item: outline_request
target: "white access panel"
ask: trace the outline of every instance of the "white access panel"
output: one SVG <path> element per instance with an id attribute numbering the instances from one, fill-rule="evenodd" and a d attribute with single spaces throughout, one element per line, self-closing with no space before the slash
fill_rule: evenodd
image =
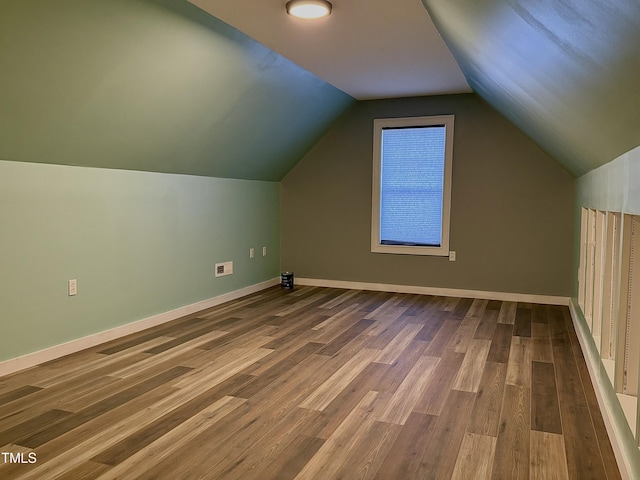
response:
<path id="1" fill-rule="evenodd" d="M 604 360 L 615 360 L 616 342 L 618 327 L 618 319 L 620 263 L 620 227 L 621 215 L 618 213 L 608 212 L 606 220 L 606 232 L 605 251 L 604 278 L 602 306 L 601 355 Z M 611 373 L 610 378 L 613 385 L 614 375 Z M 614 367 L 612 364 L 612 371 L 613 373 Z"/>

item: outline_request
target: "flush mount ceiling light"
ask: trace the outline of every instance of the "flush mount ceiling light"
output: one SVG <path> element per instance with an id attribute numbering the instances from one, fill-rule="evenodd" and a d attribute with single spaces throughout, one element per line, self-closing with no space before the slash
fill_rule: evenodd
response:
<path id="1" fill-rule="evenodd" d="M 295 17 L 309 19 L 321 18 L 330 14 L 332 9 L 332 4 L 325 0 L 291 0 L 286 5 L 286 9 L 288 14 Z"/>

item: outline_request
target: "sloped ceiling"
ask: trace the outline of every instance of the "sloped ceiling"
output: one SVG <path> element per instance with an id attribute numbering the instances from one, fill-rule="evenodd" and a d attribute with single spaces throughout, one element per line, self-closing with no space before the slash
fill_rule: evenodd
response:
<path id="1" fill-rule="evenodd" d="M 67 0 L 45 1 L 3 0 L 0 15 L 0 160 L 36 162 L 279 181 L 356 98 L 376 98 L 467 91 L 468 86 L 518 126 L 576 177 L 597 167 L 640 145 L 640 2 L 636 0 L 421 0 L 426 8 L 414 9 L 416 0 L 334 0 L 334 14 L 316 26 L 294 24 L 283 12 L 285 0 L 190 0 L 209 11 L 211 15 L 185 0 Z M 245 33 L 217 18 L 218 14 Z"/>
<path id="2" fill-rule="evenodd" d="M 636 0 L 483 0 L 422 0 L 430 15 L 463 71 L 472 89 L 516 124 L 576 177 L 612 160 L 640 144 L 640 2 Z"/>
<path id="3" fill-rule="evenodd" d="M 0 160 L 47 163 L 279 181 L 341 113 L 355 101 L 351 97 L 184 0 L 115 0 L 101 1 L 69 0 L 43 1 L 3 0 L 0 15 Z"/>

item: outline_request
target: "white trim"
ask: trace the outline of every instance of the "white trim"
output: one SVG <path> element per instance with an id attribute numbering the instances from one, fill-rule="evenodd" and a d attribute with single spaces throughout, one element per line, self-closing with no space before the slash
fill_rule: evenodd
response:
<path id="1" fill-rule="evenodd" d="M 18 357 L 0 362 L 0 377 L 76 352 L 146 329 L 216 306 L 226 302 L 240 298 L 279 284 L 281 279 L 279 277 L 234 291 L 230 292 L 143 319 L 68 342 Z"/>
<path id="2" fill-rule="evenodd" d="M 403 293 L 432 295 L 506 301 L 536 303 L 569 306 L 569 297 L 529 294 L 458 289 L 420 286 L 399 285 L 348 281 L 302 278 L 296 278 L 295 283 L 299 285 L 363 290 L 382 291 L 397 293 Z"/>
<path id="3" fill-rule="evenodd" d="M 621 425 L 617 422 L 609 404 L 604 396 L 604 392 L 611 389 L 606 371 L 603 376 L 600 366 L 601 361 L 599 356 L 594 353 L 595 349 L 589 348 L 589 338 L 584 324 L 579 321 L 579 307 L 574 299 L 571 299 L 569 306 L 572 320 L 586 363 L 591 381 L 595 391 L 596 396 L 617 463 L 623 480 L 631 480 L 634 478 L 631 458 L 631 454 L 625 446 L 626 444 L 621 429 L 627 426 Z"/>

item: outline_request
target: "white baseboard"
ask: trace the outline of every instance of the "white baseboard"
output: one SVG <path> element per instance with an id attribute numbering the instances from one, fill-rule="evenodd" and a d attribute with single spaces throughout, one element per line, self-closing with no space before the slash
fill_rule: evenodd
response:
<path id="1" fill-rule="evenodd" d="M 505 301 L 534 303 L 569 306 L 569 297 L 543 295 L 485 291 L 430 287 L 387 284 L 333 280 L 302 278 L 296 278 L 294 284 L 310 286 L 352 289 L 417 294 L 467 298 L 474 298 Z"/>
<path id="2" fill-rule="evenodd" d="M 0 362 L 0 376 L 4 376 L 54 359 L 92 347 L 118 338 L 174 320 L 248 295 L 279 284 L 281 278 L 276 278 L 192 304 L 104 331 L 22 356 Z"/>
<path id="3" fill-rule="evenodd" d="M 590 335 L 585 324 L 579 320 L 579 307 L 573 298 L 569 304 L 572 320 L 585 360 L 607 431 L 623 480 L 631 480 L 638 478 L 637 474 L 638 470 L 634 465 L 638 456 L 637 445 L 630 445 L 623 434 L 623 430 L 628 428 L 612 412 L 611 400 L 607 400 L 605 392 L 611 390 L 607 372 L 605 366 L 601 366 L 601 360 L 595 345 L 591 345 Z M 610 396 L 616 397 L 617 402 L 617 395 L 613 391 Z"/>

